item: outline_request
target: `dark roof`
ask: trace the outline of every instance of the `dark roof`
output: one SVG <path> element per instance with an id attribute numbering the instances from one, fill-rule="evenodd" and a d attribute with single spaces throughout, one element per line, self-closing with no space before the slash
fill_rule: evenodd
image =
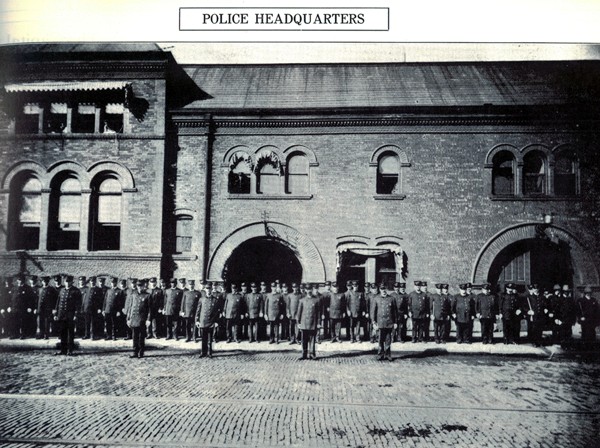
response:
<path id="1" fill-rule="evenodd" d="M 527 106 L 597 102 L 599 98 L 600 76 L 600 61 L 554 61 L 548 62 L 414 63 L 336 64 L 230 65 L 187 65 L 182 68 L 207 96 L 187 105 L 185 109 L 217 110 L 250 109 L 364 108 L 432 106 L 478 106 L 486 104 L 505 106 L 523 105 Z"/>
<path id="2" fill-rule="evenodd" d="M 75 43 L 31 43 L 13 44 L 0 46 L 0 49 L 7 54 L 44 53 L 91 53 L 138 52 L 162 52 L 161 48 L 155 43 L 107 43 L 103 42 L 93 43 Z"/>

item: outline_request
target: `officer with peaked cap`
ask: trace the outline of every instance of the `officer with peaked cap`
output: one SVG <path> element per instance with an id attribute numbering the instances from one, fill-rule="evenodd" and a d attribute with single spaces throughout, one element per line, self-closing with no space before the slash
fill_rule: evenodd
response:
<path id="1" fill-rule="evenodd" d="M 520 329 L 521 315 L 522 311 L 520 305 L 518 296 L 516 293 L 516 286 L 512 283 L 507 283 L 505 286 L 505 293 L 500 296 L 499 315 L 502 320 L 503 328 L 504 344 L 516 344 L 518 340 L 516 337 Z"/>
<path id="2" fill-rule="evenodd" d="M 51 332 L 53 319 L 52 316 L 52 312 L 55 308 L 58 297 L 58 291 L 50 285 L 50 276 L 45 276 L 41 278 L 42 284 L 37 293 L 37 305 L 34 313 L 37 317 L 37 323 L 38 333 L 36 336 L 37 339 L 48 339 Z"/>
<path id="3" fill-rule="evenodd" d="M 149 295 L 145 290 L 145 282 L 139 279 L 136 283 L 136 289 L 131 296 L 131 300 L 127 315 L 127 325 L 132 329 L 133 349 L 133 354 L 129 357 L 134 358 L 143 358 L 145 350 L 145 344 L 146 328 L 148 324 L 147 320 L 149 311 L 148 297 Z"/>
<path id="4" fill-rule="evenodd" d="M 195 319 L 197 328 L 201 331 L 201 358 L 207 356 L 211 358 L 213 354 L 213 347 L 214 331 L 218 324 L 218 320 L 221 313 L 221 302 L 219 296 L 213 292 L 213 286 L 212 282 L 207 282 L 205 290 L 198 302 Z"/>
<path id="5" fill-rule="evenodd" d="M 237 291 L 237 285 L 232 283 L 231 286 L 231 292 L 226 295 L 225 300 L 224 307 L 227 329 L 227 343 L 235 342 L 240 343 L 239 330 L 240 317 L 245 313 L 243 296 Z"/>
<path id="6" fill-rule="evenodd" d="M 391 351 L 392 335 L 393 330 L 397 327 L 397 305 L 393 296 L 389 295 L 386 287 L 382 287 L 379 294 L 371 298 L 374 302 L 372 320 L 379 334 L 379 360 L 387 359 L 388 361 L 392 361 Z"/>
<path id="7" fill-rule="evenodd" d="M 102 307 L 102 312 L 105 322 L 106 333 L 105 340 L 116 340 L 117 334 L 119 315 L 117 314 L 121 312 L 123 300 L 122 299 L 124 293 L 118 286 L 118 279 L 114 276 L 110 281 L 110 285 L 105 294 Z"/>
<path id="8" fill-rule="evenodd" d="M 577 312 L 576 311 L 576 304 L 569 285 L 565 284 L 562 288 L 560 309 L 561 341 L 564 341 L 572 338 L 572 328 L 576 321 Z"/>
<path id="9" fill-rule="evenodd" d="M 331 334 L 330 327 L 330 303 L 332 291 L 332 281 L 326 281 L 324 286 L 324 290 L 321 294 L 322 313 L 321 314 L 321 326 L 323 333 L 322 339 L 329 339 Z"/>
<path id="10" fill-rule="evenodd" d="M 283 305 L 282 307 L 283 298 L 281 294 L 277 292 L 277 285 L 274 281 L 271 285 L 271 292 L 267 294 L 264 303 L 264 312 L 265 318 L 269 325 L 269 335 L 270 339 L 269 343 L 279 343 L 279 325 L 282 319 Z"/>
<path id="11" fill-rule="evenodd" d="M 352 281 L 350 290 L 346 294 L 347 313 L 350 319 L 351 335 L 351 343 L 359 342 L 361 322 L 366 314 L 366 305 L 364 295 L 358 291 L 358 281 Z"/>
<path id="12" fill-rule="evenodd" d="M 496 320 L 496 317 L 499 313 L 497 299 L 491 292 L 491 286 L 488 282 L 481 286 L 482 292 L 476 296 L 476 316 L 480 319 L 482 339 L 483 344 L 493 344 L 493 327 Z"/>
<path id="13" fill-rule="evenodd" d="M 524 305 L 527 318 L 528 332 L 529 341 L 536 346 L 542 346 L 543 330 L 546 322 L 549 306 L 545 297 L 539 293 L 539 289 L 537 284 L 528 284 L 529 293 L 525 298 Z"/>
<path id="14" fill-rule="evenodd" d="M 28 334 L 28 315 L 33 315 L 33 310 L 36 298 L 34 290 L 26 283 L 26 279 L 24 275 L 18 275 L 16 278 L 16 286 L 12 290 L 10 307 L 7 308 L 10 318 L 12 329 L 12 334 L 11 339 L 19 338 L 24 339 Z"/>
<path id="15" fill-rule="evenodd" d="M 259 321 L 263 316 L 263 297 L 258 291 L 258 286 L 254 281 L 250 285 L 251 291 L 244 296 L 245 303 L 246 319 L 248 320 L 249 328 L 249 342 L 260 342 L 258 329 L 259 327 Z"/>
<path id="16" fill-rule="evenodd" d="M 164 308 L 165 322 L 167 331 L 167 335 L 166 339 L 169 340 L 174 338 L 178 341 L 178 331 L 179 315 L 183 293 L 181 289 L 177 288 L 177 279 L 172 278 L 169 283 L 169 288 L 165 290 L 164 297 Z"/>
<path id="17" fill-rule="evenodd" d="M 407 333 L 407 322 L 409 314 L 409 296 L 406 292 L 406 282 L 396 282 L 394 285 L 394 294 L 397 306 L 397 320 L 398 326 L 396 339 L 400 342 L 404 343 L 408 340 Z"/>
<path id="18" fill-rule="evenodd" d="M 414 290 L 409 295 L 409 314 L 412 320 L 413 327 L 412 332 L 412 339 L 413 343 L 420 342 L 426 342 L 425 337 L 425 324 L 429 322 L 429 316 L 430 308 L 428 296 L 421 291 L 422 281 L 414 281 Z"/>
<path id="19" fill-rule="evenodd" d="M 460 344 L 465 343 L 470 344 L 472 335 L 471 331 L 472 327 L 472 322 L 476 316 L 474 299 L 467 293 L 468 284 L 460 284 L 459 287 L 460 292 L 455 298 L 455 300 L 453 304 L 452 315 L 455 320 L 457 329 L 457 343 Z"/>
<path id="20" fill-rule="evenodd" d="M 150 323 L 147 329 L 147 339 L 156 338 L 160 337 L 161 318 L 164 311 L 164 290 L 157 286 L 157 277 L 151 277 L 149 281 L 147 291 L 149 295 L 148 302 L 149 300 L 149 314 L 148 319 Z"/>
<path id="21" fill-rule="evenodd" d="M 431 309 L 430 311 L 431 319 L 434 323 L 434 339 L 437 344 L 446 343 L 445 326 L 446 322 L 449 320 L 451 312 L 451 302 L 447 294 L 443 295 L 442 290 L 444 284 L 440 283 L 435 284 L 436 289 L 436 293 L 430 295 L 430 305 Z"/>
<path id="22" fill-rule="evenodd" d="M 297 314 L 299 303 L 302 297 L 298 288 L 298 284 L 292 282 L 292 292 L 287 294 L 285 297 L 286 305 L 286 311 L 289 323 L 290 345 L 294 344 L 299 343 L 301 337 L 300 332 L 297 327 Z"/>
<path id="23" fill-rule="evenodd" d="M 12 280 L 7 277 L 2 279 L 0 286 L 0 337 L 6 337 L 10 336 L 11 329 L 10 326 L 10 321 L 8 317 L 9 313 L 7 312 L 7 308 L 11 306 L 11 302 L 10 304 L 12 293 L 11 291 L 12 287 Z"/>
<path id="24" fill-rule="evenodd" d="M 584 288 L 584 295 L 577 301 L 577 319 L 581 326 L 581 337 L 584 342 L 593 342 L 596 338 L 596 333 L 595 329 L 599 322 L 600 312 L 597 300 L 592 295 L 592 290 L 589 285 Z"/>
<path id="25" fill-rule="evenodd" d="M 73 276 L 67 275 L 64 281 L 64 287 L 60 290 L 55 309 L 53 312 L 55 321 L 58 326 L 58 331 L 60 339 L 60 351 L 54 355 L 72 355 L 74 349 L 75 323 L 78 313 L 81 308 L 82 295 L 80 289 L 73 285 Z"/>
<path id="26" fill-rule="evenodd" d="M 181 320 L 185 329 L 186 343 L 196 339 L 195 338 L 195 328 L 196 330 L 195 321 L 196 309 L 201 293 L 195 289 L 195 280 L 191 279 L 187 281 L 187 288 L 183 291 L 180 312 Z"/>
<path id="27" fill-rule="evenodd" d="M 341 342 L 341 333 L 342 321 L 346 316 L 347 307 L 344 293 L 339 292 L 337 283 L 333 282 L 331 285 L 330 299 L 329 304 L 329 310 L 331 335 L 332 342 Z"/>
<path id="28" fill-rule="evenodd" d="M 242 310 L 240 316 L 240 321 L 241 339 L 246 340 L 244 339 L 249 339 L 249 323 L 247 315 L 246 304 L 246 296 L 248 293 L 248 284 L 245 282 L 241 282 L 240 287 L 240 293 L 242 297 Z"/>
<path id="29" fill-rule="evenodd" d="M 299 303 L 297 314 L 297 322 L 302 334 L 302 355 L 300 359 L 305 359 L 309 358 L 314 360 L 317 359 L 316 354 L 316 334 L 320 327 L 320 316 L 321 308 L 320 297 L 313 292 L 317 290 L 318 285 L 314 284 L 311 292 L 305 295 Z"/>
<path id="30" fill-rule="evenodd" d="M 373 322 L 372 318 L 374 310 L 375 302 L 375 297 L 379 296 L 379 291 L 378 287 L 376 283 L 372 283 L 369 285 L 369 289 L 367 292 L 367 286 L 365 286 L 365 297 L 366 313 L 364 321 L 364 328 L 365 334 L 371 343 L 375 343 L 377 340 L 378 331 L 372 326 Z"/>
<path id="31" fill-rule="evenodd" d="M 286 298 L 289 293 L 289 289 L 287 283 L 282 282 L 279 287 L 278 291 L 282 297 L 282 303 L 281 307 L 282 317 L 280 324 L 280 339 L 290 341 L 289 327 L 290 323 L 287 314 L 287 305 Z"/>

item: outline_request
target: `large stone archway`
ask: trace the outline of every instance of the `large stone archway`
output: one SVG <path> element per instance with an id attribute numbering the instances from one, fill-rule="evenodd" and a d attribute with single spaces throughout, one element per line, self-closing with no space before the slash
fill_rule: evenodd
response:
<path id="1" fill-rule="evenodd" d="M 474 264 L 471 277 L 474 284 L 480 284 L 487 281 L 490 269 L 495 259 L 503 249 L 514 243 L 525 240 L 539 238 L 548 238 L 552 240 L 565 242 L 570 247 L 574 274 L 574 286 L 587 285 L 598 285 L 600 281 L 598 270 L 591 256 L 582 244 L 570 233 L 564 229 L 551 225 L 542 225 L 538 223 L 524 223 L 505 228 L 489 239 L 479 252 Z"/>
<path id="2" fill-rule="evenodd" d="M 235 249 L 243 243 L 254 238 L 268 237 L 279 241 L 294 251 L 302 267 L 302 280 L 306 282 L 325 282 L 325 267 L 321 256 L 317 248 L 310 238 L 287 225 L 275 222 L 255 222 L 239 228 L 223 240 L 215 250 L 210 260 L 207 272 L 207 278 L 211 281 L 223 281 L 222 274 L 228 260 Z"/>

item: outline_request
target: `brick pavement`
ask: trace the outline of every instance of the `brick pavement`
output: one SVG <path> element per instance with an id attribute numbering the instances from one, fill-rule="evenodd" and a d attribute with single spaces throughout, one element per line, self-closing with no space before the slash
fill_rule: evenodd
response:
<path id="1" fill-rule="evenodd" d="M 5 446 L 28 446 L 31 442 L 44 442 L 57 446 L 74 445 L 213 446 L 465 446 L 597 446 L 597 434 L 600 429 L 600 392 L 597 386 L 600 364 L 565 358 L 446 354 L 431 343 L 417 350 L 418 344 L 395 344 L 395 363 L 377 362 L 365 343 L 362 351 L 337 352 L 322 343 L 319 361 L 298 361 L 296 347 L 260 345 L 261 349 L 248 349 L 249 344 L 219 344 L 221 350 L 214 359 L 199 359 L 187 345 L 162 347 L 157 343 L 144 360 L 129 360 L 129 343 L 99 341 L 94 348 L 85 343 L 77 357 L 49 357 L 50 351 L 33 347 L 5 349 L 0 355 L 0 440 Z"/>

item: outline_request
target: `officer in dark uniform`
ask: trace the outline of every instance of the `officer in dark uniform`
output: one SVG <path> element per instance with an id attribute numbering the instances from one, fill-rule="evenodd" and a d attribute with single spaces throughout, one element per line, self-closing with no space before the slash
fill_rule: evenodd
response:
<path id="1" fill-rule="evenodd" d="M 81 311 L 84 321 L 84 335 L 82 339 L 95 339 L 95 333 L 100 331 L 97 327 L 97 323 L 98 321 L 96 315 L 98 309 L 101 309 L 102 301 L 98 302 L 98 294 L 95 294 L 96 285 L 96 277 L 91 276 L 88 280 L 87 287 L 82 298 L 82 307 Z"/>
<path id="2" fill-rule="evenodd" d="M 351 285 L 351 290 L 347 292 L 346 296 L 347 312 L 350 319 L 351 333 L 351 343 L 359 342 L 360 336 L 360 331 L 361 323 L 366 314 L 366 305 L 364 295 L 358 291 L 358 281 L 353 281 Z"/>
<path id="3" fill-rule="evenodd" d="M 250 286 L 252 291 L 245 296 L 245 303 L 246 317 L 249 323 L 249 337 L 250 342 L 260 342 L 258 330 L 259 326 L 259 320 L 262 320 L 263 316 L 263 296 L 258 292 L 257 283 L 252 282 Z"/>
<path id="4" fill-rule="evenodd" d="M 347 307 L 344 293 L 339 292 L 337 283 L 333 282 L 331 285 L 331 289 L 329 301 L 329 311 L 331 335 L 332 342 L 341 342 L 341 332 L 342 322 L 346 315 Z"/>
<path id="5" fill-rule="evenodd" d="M 170 280 L 170 287 L 165 291 L 164 300 L 164 311 L 167 333 L 167 340 L 173 339 L 175 337 L 178 341 L 178 320 L 183 292 L 176 287 L 177 283 L 177 279 L 174 278 Z"/>
<path id="6" fill-rule="evenodd" d="M 409 297 L 406 291 L 406 283 L 402 282 L 396 282 L 394 285 L 394 292 L 397 308 L 398 327 L 396 333 L 396 340 L 403 343 L 408 340 L 407 333 L 407 321 L 409 313 Z"/>
<path id="7" fill-rule="evenodd" d="M 374 302 L 372 318 L 373 324 L 378 330 L 379 334 L 379 360 L 387 359 L 388 361 L 392 361 L 391 351 L 392 335 L 393 331 L 397 328 L 397 304 L 394 297 L 389 295 L 386 287 L 382 287 L 379 294 L 371 298 Z"/>
<path id="8" fill-rule="evenodd" d="M 249 340 L 249 323 L 247 315 L 246 304 L 246 296 L 248 293 L 248 286 L 246 282 L 242 282 L 240 285 L 240 293 L 242 297 L 243 312 L 241 313 L 240 318 L 241 340 Z"/>
<path id="9" fill-rule="evenodd" d="M 78 311 L 78 318 L 75 323 L 76 325 L 76 334 L 79 338 L 85 336 L 85 320 L 83 312 L 83 308 Z M 79 276 L 78 279 L 77 287 L 80 291 L 83 303 L 83 298 L 88 294 L 89 288 L 87 284 L 87 278 L 84 276 Z M 83 306 L 82 302 L 81 306 Z"/>
<path id="10" fill-rule="evenodd" d="M 152 277 L 149 282 L 149 286 L 147 291 L 149 295 L 149 318 L 150 324 L 147 329 L 147 339 L 155 338 L 159 338 L 160 329 L 159 329 L 161 317 L 164 309 L 164 290 L 157 286 L 157 277 Z M 162 279 L 161 282 L 165 282 Z"/>
<path id="11" fill-rule="evenodd" d="M 24 275 L 18 275 L 16 279 L 16 287 L 12 288 L 11 301 L 11 305 L 7 310 L 10 317 L 12 329 L 12 334 L 11 339 L 19 338 L 24 339 L 28 334 L 28 316 L 32 316 L 35 305 L 36 299 L 34 290 L 30 286 L 26 284 L 26 280 Z"/>
<path id="12" fill-rule="evenodd" d="M 65 283 L 64 288 L 60 289 L 59 295 L 56 303 L 56 307 L 53 312 L 55 321 L 57 325 L 60 338 L 60 351 L 55 353 L 55 355 L 73 355 L 75 331 L 75 324 L 78 313 L 81 308 L 82 295 L 80 289 L 73 286 L 73 277 L 68 274 L 65 278 Z"/>
<path id="13" fill-rule="evenodd" d="M 559 284 L 555 284 L 553 288 L 553 293 L 548 297 L 549 303 L 549 312 L 548 316 L 550 321 L 550 328 L 552 331 L 552 343 L 559 343 L 561 339 L 560 323 L 560 317 L 561 291 L 561 287 Z"/>
<path id="14" fill-rule="evenodd" d="M 187 281 L 187 289 L 183 291 L 181 304 L 180 315 L 185 329 L 186 343 L 195 340 L 195 319 L 196 309 L 201 293 L 195 289 L 195 280 L 191 279 Z"/>
<path id="15" fill-rule="evenodd" d="M 422 332 L 423 330 L 423 338 L 424 342 L 429 342 L 430 338 L 430 302 L 431 302 L 430 298 L 430 294 L 428 291 L 428 285 L 426 281 L 421 281 L 421 293 L 427 297 L 428 306 L 427 311 L 428 311 L 427 318 L 422 321 L 423 327 Z"/>
<path id="16" fill-rule="evenodd" d="M 443 283 L 441 290 L 441 296 L 448 301 L 449 307 L 449 315 L 448 319 L 444 323 L 444 329 L 442 343 L 446 342 L 450 340 L 450 336 L 452 324 L 452 317 L 451 317 L 454 300 L 455 299 L 453 295 L 449 294 L 449 284 Z"/>
<path id="17" fill-rule="evenodd" d="M 27 278 L 27 284 L 30 288 L 33 294 L 32 297 L 32 301 L 30 304 L 31 312 L 27 311 L 25 319 L 26 335 L 29 337 L 35 337 L 37 332 L 37 316 L 36 312 L 38 297 L 39 286 L 38 283 L 38 276 L 32 275 Z"/>
<path id="18" fill-rule="evenodd" d="M 292 341 L 289 333 L 289 327 L 290 323 L 287 314 L 287 303 L 286 298 L 289 293 L 288 285 L 284 282 L 279 285 L 278 291 L 282 297 L 281 311 L 283 316 L 280 323 L 280 339 L 285 340 Z"/>
<path id="19" fill-rule="evenodd" d="M 11 332 L 9 316 L 7 309 L 11 306 L 12 285 L 12 281 L 8 278 L 3 278 L 0 284 L 0 337 L 9 337 Z"/>
<path id="20" fill-rule="evenodd" d="M 132 329 L 133 349 L 133 354 L 129 357 L 134 358 L 141 358 L 144 356 L 145 346 L 145 341 L 147 321 L 149 310 L 149 305 L 148 300 L 149 294 L 144 290 L 145 284 L 143 280 L 138 280 L 136 284 L 136 290 L 131 296 L 130 307 L 129 305 L 127 316 L 127 325 Z"/>
<path id="21" fill-rule="evenodd" d="M 37 316 L 37 325 L 38 331 L 36 337 L 38 339 L 48 339 L 51 333 L 53 318 L 52 312 L 55 308 L 58 297 L 58 291 L 50 285 L 50 277 L 44 276 L 42 279 L 42 286 L 38 291 L 38 296 L 36 309 L 33 311 Z"/>
<path id="22" fill-rule="evenodd" d="M 457 328 L 457 343 L 460 344 L 465 343 L 470 344 L 471 342 L 472 334 L 470 330 L 476 314 L 474 300 L 467 290 L 469 286 L 468 284 L 460 284 L 459 287 L 460 293 L 455 298 L 452 311 L 452 315 L 455 320 Z"/>
<path id="23" fill-rule="evenodd" d="M 314 291 L 318 291 L 318 285 L 313 284 L 312 292 L 308 293 L 300 300 L 297 315 L 298 326 L 302 333 L 302 353 L 301 360 L 309 358 L 315 360 L 316 359 L 316 334 L 320 327 L 320 319 L 321 305 L 319 295 Z"/>
<path id="24" fill-rule="evenodd" d="M 215 330 L 214 335 L 214 341 L 217 342 L 220 340 L 223 340 L 227 338 L 227 329 L 225 313 L 225 291 L 223 282 L 213 282 L 213 294 L 216 294 L 219 300 L 219 308 L 221 309 L 221 313 L 218 321 L 218 325 Z"/>
<path id="25" fill-rule="evenodd" d="M 570 286 L 565 284 L 562 289 L 560 309 L 561 341 L 572 339 L 572 328 L 576 321 L 576 316 L 577 316 L 575 300 L 574 300 Z"/>
<path id="26" fill-rule="evenodd" d="M 496 321 L 496 317 L 499 313 L 497 299 L 495 295 L 491 294 L 491 286 L 489 283 L 485 283 L 482 287 L 482 292 L 476 296 L 476 316 L 480 319 L 482 339 L 483 344 L 493 344 L 493 332 L 494 324 Z"/>
<path id="27" fill-rule="evenodd" d="M 374 328 L 373 323 L 373 315 L 375 303 L 375 297 L 379 296 L 379 291 L 378 287 L 376 283 L 371 283 L 369 286 L 370 290 L 365 292 L 365 301 L 367 313 L 366 312 L 364 323 L 365 327 L 365 334 L 371 343 L 376 343 L 377 339 L 378 331 Z M 365 291 L 367 288 L 365 285 Z"/>
<path id="28" fill-rule="evenodd" d="M 282 305 L 283 299 L 281 294 L 277 292 L 277 285 L 274 281 L 271 285 L 272 292 L 266 295 L 266 299 L 264 303 L 265 308 L 264 313 L 266 321 L 269 323 L 269 330 L 270 344 L 275 343 L 279 343 L 279 325 L 282 318 Z"/>
<path id="29" fill-rule="evenodd" d="M 445 343 L 447 342 L 445 330 L 446 322 L 450 319 L 451 311 L 451 303 L 448 294 L 442 294 L 441 292 L 445 284 L 439 283 L 435 284 L 437 290 L 437 293 L 430 295 L 430 303 L 431 311 L 430 309 L 431 318 L 434 323 L 434 336 L 436 344 Z"/>
<path id="30" fill-rule="evenodd" d="M 413 343 L 420 342 L 426 342 L 425 337 L 425 322 L 429 323 L 429 318 L 430 306 L 428 296 L 421 291 L 422 283 L 421 281 L 414 281 L 414 291 L 409 294 L 409 316 L 411 317 L 413 326 L 412 331 L 412 339 Z"/>
<path id="31" fill-rule="evenodd" d="M 120 299 L 124 292 L 118 288 L 118 278 L 112 277 L 110 283 L 110 287 L 106 291 L 102 307 L 102 312 L 105 322 L 106 333 L 105 340 L 116 340 L 116 337 L 118 325 L 118 319 L 119 319 L 122 306 Z"/>
<path id="32" fill-rule="evenodd" d="M 515 285 L 512 283 L 507 283 L 505 286 L 505 294 L 502 294 L 500 298 L 500 317 L 502 320 L 503 326 L 504 344 L 517 344 L 516 334 L 520 331 L 521 312 L 519 298 L 516 293 Z"/>
<path id="33" fill-rule="evenodd" d="M 286 306 L 286 311 L 289 323 L 289 332 L 291 340 L 289 345 L 295 344 L 301 342 L 301 336 L 299 331 L 297 327 L 297 322 L 296 318 L 299 304 L 299 302 L 302 297 L 299 291 L 298 285 L 296 283 L 292 283 L 292 292 L 285 296 Z"/>
<path id="34" fill-rule="evenodd" d="M 346 317 L 342 320 L 342 325 L 345 329 L 346 335 L 346 339 L 352 339 L 351 334 L 351 318 L 349 314 L 346 309 Z M 348 306 L 349 293 L 352 289 L 352 280 L 347 280 L 345 285 L 344 296 L 346 305 Z M 341 287 L 343 285 L 340 285 L 340 289 Z"/>
<path id="35" fill-rule="evenodd" d="M 548 306 L 546 298 L 539 294 L 539 289 L 537 284 L 532 284 L 527 287 L 531 291 L 526 297 L 524 303 L 528 326 L 528 335 L 529 341 L 537 347 L 542 346 L 543 330 L 546 322 L 548 311 Z"/>
<path id="36" fill-rule="evenodd" d="M 597 300 L 592 295 L 592 290 L 590 286 L 586 286 L 584 290 L 584 295 L 577 301 L 577 319 L 581 326 L 581 337 L 583 341 L 592 342 L 596 340 L 596 332 L 595 330 L 598 323 L 600 313 Z"/>
<path id="37" fill-rule="evenodd" d="M 321 294 L 322 307 L 321 322 L 321 326 L 323 333 L 322 339 L 329 339 L 331 335 L 330 326 L 330 305 L 332 290 L 332 281 L 326 281 L 324 286 L 324 290 Z"/>
<path id="38" fill-rule="evenodd" d="M 224 307 L 227 329 L 227 343 L 235 342 L 240 343 L 239 332 L 239 326 L 240 318 L 245 311 L 244 308 L 244 300 L 242 295 L 238 292 L 236 284 L 231 284 L 231 293 L 226 295 Z"/>
<path id="39" fill-rule="evenodd" d="M 208 282 L 206 285 L 206 289 L 204 294 L 202 294 L 199 300 L 196 312 L 196 326 L 201 330 L 201 358 L 207 356 L 212 358 L 213 350 L 213 346 L 212 348 L 214 329 L 218 325 L 218 318 L 221 313 L 220 300 L 217 294 L 212 292 L 212 283 Z"/>

